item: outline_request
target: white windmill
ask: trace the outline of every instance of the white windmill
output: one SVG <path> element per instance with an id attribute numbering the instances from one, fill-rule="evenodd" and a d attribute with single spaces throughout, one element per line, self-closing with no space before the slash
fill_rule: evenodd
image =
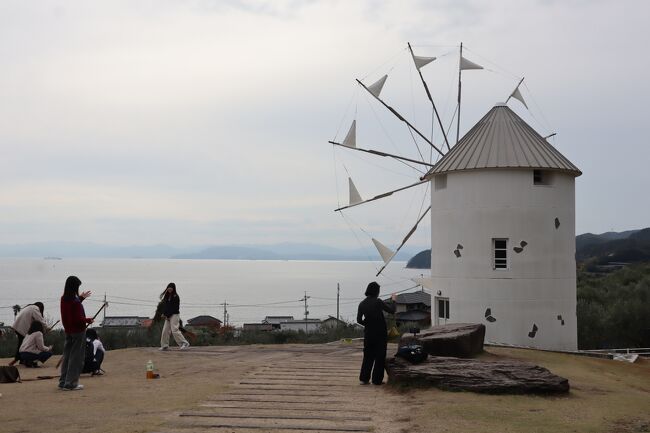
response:
<path id="1" fill-rule="evenodd" d="M 577 350 L 575 240 L 575 178 L 582 173 L 544 138 L 506 105 L 513 97 L 528 108 L 520 91 L 521 79 L 505 102 L 496 105 L 461 138 L 460 119 L 462 71 L 483 68 L 464 57 L 460 46 L 456 123 L 456 144 L 452 146 L 421 70 L 436 58 L 415 56 L 409 43 L 408 49 L 433 110 L 435 121 L 442 133 L 443 145 L 437 145 L 380 97 L 388 76 L 370 85 L 357 80 L 360 86 L 442 157 L 434 163 L 366 148 L 356 141 L 356 118 L 342 142 L 330 141 L 333 145 L 427 167 L 428 171 L 410 184 L 364 200 L 349 177 L 349 204 L 335 210 L 339 212 L 430 182 L 431 204 L 418 218 L 396 249 L 392 250 L 376 239 L 371 239 L 384 262 L 377 274 L 379 275 L 411 237 L 425 216 L 431 213 L 431 276 L 416 280 L 433 293 L 433 323 L 485 323 L 486 341 L 558 350 Z"/>

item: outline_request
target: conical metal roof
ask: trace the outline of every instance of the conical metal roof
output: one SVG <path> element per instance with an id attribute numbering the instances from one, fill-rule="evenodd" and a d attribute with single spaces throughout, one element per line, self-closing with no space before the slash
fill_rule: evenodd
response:
<path id="1" fill-rule="evenodd" d="M 427 173 L 426 177 L 454 171 L 495 168 L 506 168 L 545 169 L 566 172 L 575 176 L 581 176 L 581 171 L 508 107 L 504 103 L 494 107 Z"/>

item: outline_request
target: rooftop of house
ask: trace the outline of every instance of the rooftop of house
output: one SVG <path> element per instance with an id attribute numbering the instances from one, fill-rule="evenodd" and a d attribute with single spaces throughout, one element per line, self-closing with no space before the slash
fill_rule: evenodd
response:
<path id="1" fill-rule="evenodd" d="M 263 319 L 262 323 L 274 324 L 278 324 L 282 322 L 291 321 L 295 320 L 293 316 L 267 316 Z"/>
<path id="2" fill-rule="evenodd" d="M 209 315 L 201 315 L 187 320 L 187 325 L 194 326 L 210 326 L 219 325 L 223 322 L 219 319 Z"/>
<path id="3" fill-rule="evenodd" d="M 431 294 L 423 291 L 419 291 L 415 292 L 403 293 L 397 295 L 396 304 L 418 304 L 420 303 L 430 307 L 431 305 Z"/>
<path id="4" fill-rule="evenodd" d="M 101 324 L 102 327 L 135 327 L 142 326 L 145 321 L 150 319 L 148 317 L 134 316 L 108 316 L 104 318 Z"/>
<path id="5" fill-rule="evenodd" d="M 329 315 L 327 318 L 322 320 L 322 322 L 331 321 L 338 321 L 343 323 L 344 321 L 333 316 Z"/>
<path id="6" fill-rule="evenodd" d="M 288 321 L 280 322 L 280 324 L 303 324 L 308 323 L 317 324 L 323 322 L 319 319 L 302 319 L 298 320 L 292 320 Z"/>

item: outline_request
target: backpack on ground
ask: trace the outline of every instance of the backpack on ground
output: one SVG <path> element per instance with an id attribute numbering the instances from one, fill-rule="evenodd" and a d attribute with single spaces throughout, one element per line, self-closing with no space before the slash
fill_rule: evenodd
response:
<path id="1" fill-rule="evenodd" d="M 411 344 L 399 348 L 395 356 L 402 358 L 413 364 L 418 364 L 426 360 L 428 356 L 427 352 L 423 350 L 423 346 L 415 344 Z"/>
<path id="2" fill-rule="evenodd" d="M 0 383 L 10 383 L 21 382 L 20 377 L 19 370 L 14 366 L 0 366 Z"/>

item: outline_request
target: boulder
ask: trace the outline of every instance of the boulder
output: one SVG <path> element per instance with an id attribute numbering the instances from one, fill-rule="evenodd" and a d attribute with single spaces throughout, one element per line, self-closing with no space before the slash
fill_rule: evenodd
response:
<path id="1" fill-rule="evenodd" d="M 482 324 L 470 324 L 463 323 L 459 324 L 451 324 L 435 326 L 425 330 L 415 336 L 412 334 L 403 334 L 400 339 L 398 347 L 414 344 L 420 344 L 429 355 L 436 356 L 442 356 L 466 358 L 473 357 L 483 352 L 483 347 L 486 327 Z"/>
<path id="2" fill-rule="evenodd" d="M 386 368 L 390 383 L 414 385 L 420 387 L 434 387 L 445 390 L 458 391 L 470 391 L 480 393 L 505 394 L 545 394 L 566 393 L 570 390 L 568 380 L 553 374 L 545 368 L 535 365 L 513 360 L 487 361 L 446 357 L 431 357 L 419 364 L 411 364 L 407 361 L 399 358 L 389 358 Z"/>

